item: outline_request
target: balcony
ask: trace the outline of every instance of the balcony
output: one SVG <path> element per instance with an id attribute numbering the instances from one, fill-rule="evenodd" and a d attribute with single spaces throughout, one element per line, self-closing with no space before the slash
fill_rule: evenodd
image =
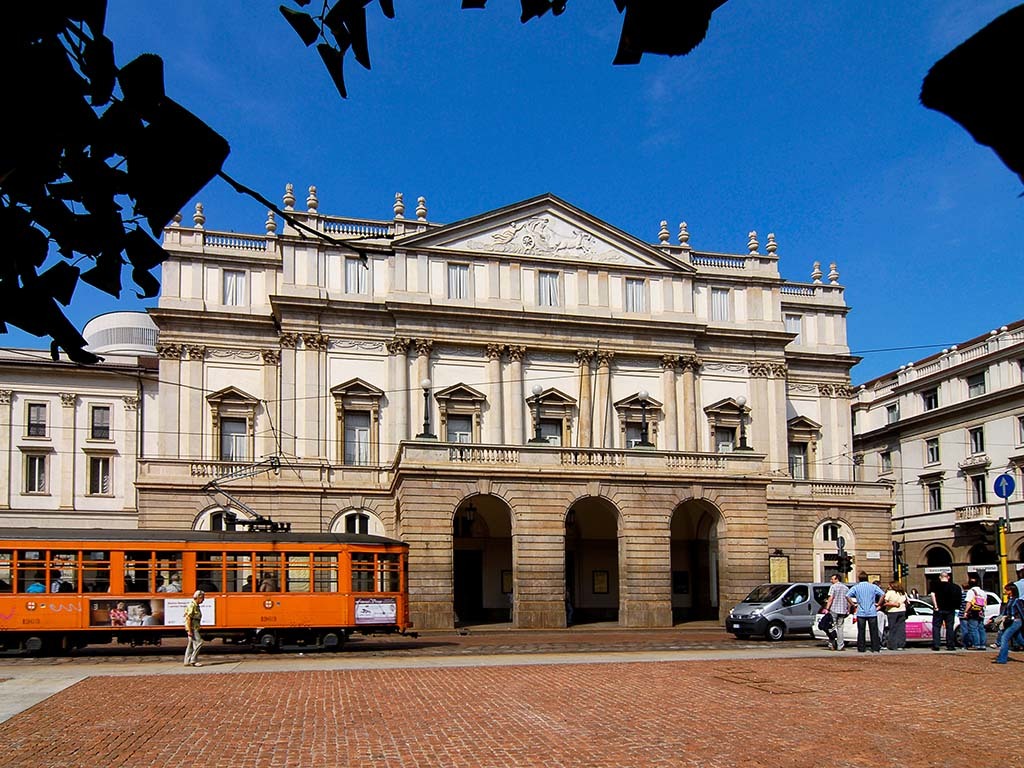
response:
<path id="1" fill-rule="evenodd" d="M 991 463 L 990 457 L 985 453 L 976 453 L 968 456 L 958 463 L 958 468 L 962 470 L 970 470 L 982 468 L 987 468 Z"/>
<path id="2" fill-rule="evenodd" d="M 955 508 L 955 519 L 956 523 L 996 520 L 1000 513 L 994 509 L 995 505 L 984 503 L 964 506 Z"/>

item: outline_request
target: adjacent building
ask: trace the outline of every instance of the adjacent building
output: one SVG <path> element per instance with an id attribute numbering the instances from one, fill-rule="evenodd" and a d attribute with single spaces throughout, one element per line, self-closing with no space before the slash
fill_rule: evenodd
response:
<path id="1" fill-rule="evenodd" d="M 846 340 L 847 307 L 835 264 L 825 273 L 815 261 L 809 281 L 797 284 L 779 277 L 779 243 L 751 232 L 740 254 L 696 250 L 684 223 L 673 240 L 665 221 L 651 244 L 548 194 L 449 224 L 432 222 L 422 197 L 408 217 L 400 194 L 385 219 L 365 220 L 322 214 L 314 187 L 302 205 L 289 184 L 284 197 L 285 222 L 269 214 L 262 233 L 244 234 L 208 229 L 204 209 L 166 229 L 161 299 L 149 316 L 159 330 L 151 406 L 144 362 L 137 362 L 139 386 L 111 400 L 120 419 L 129 393 L 147 402 L 138 442 L 117 451 L 136 460 L 131 515 L 139 528 L 223 528 L 229 516 L 264 515 L 302 530 L 370 532 L 397 537 L 410 544 L 411 618 L 420 628 L 442 628 L 466 621 L 509 621 L 521 627 L 564 627 L 569 603 L 576 621 L 613 620 L 624 626 L 662 626 L 690 618 L 719 618 L 754 585 L 771 579 L 824 580 L 834 564 L 838 538 L 873 576 L 889 573 L 891 485 L 854 479 L 849 402 L 851 357 Z M 21 393 L 4 429 L 10 441 L 29 444 Z"/>
<path id="2" fill-rule="evenodd" d="M 1024 319 L 953 346 L 862 385 L 853 399 L 855 454 L 860 479 L 888 481 L 894 489 L 893 537 L 910 566 L 909 583 L 923 591 L 940 570 L 951 569 L 957 582 L 964 582 L 970 572 L 980 576 L 990 590 L 998 591 L 996 520 L 1008 513 L 1011 525 L 1007 540 L 1010 563 L 1024 562 L 1024 502 L 1021 492 L 1024 457 Z M 995 479 L 1005 473 L 1015 478 L 1016 492 L 1005 501 L 995 495 Z"/>

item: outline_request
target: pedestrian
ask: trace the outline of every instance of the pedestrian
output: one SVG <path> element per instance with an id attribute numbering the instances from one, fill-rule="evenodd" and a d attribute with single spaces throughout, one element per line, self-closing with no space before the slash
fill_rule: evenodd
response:
<path id="1" fill-rule="evenodd" d="M 1008 628 L 1003 630 L 1000 641 L 1000 646 L 997 658 L 991 663 L 1006 664 L 1009 659 L 1010 645 L 1019 634 L 1024 624 L 1024 602 L 1020 598 L 1020 593 L 1015 583 L 1008 583 L 1005 587 L 1005 593 L 1008 599 L 1009 606 L 1007 617 L 1011 620 Z"/>
<path id="2" fill-rule="evenodd" d="M 932 651 L 939 651 L 943 626 L 945 627 L 946 649 L 952 651 L 956 650 L 956 640 L 954 628 L 956 613 L 960 606 L 962 598 L 962 591 L 960 587 L 951 581 L 950 572 L 941 572 L 938 581 L 930 595 L 934 611 L 932 622 Z"/>
<path id="3" fill-rule="evenodd" d="M 889 651 L 904 650 L 906 645 L 906 631 L 907 595 L 901 581 L 891 581 L 884 596 L 884 606 L 887 622 L 887 647 Z"/>
<path id="4" fill-rule="evenodd" d="M 910 592 L 910 596 L 914 599 L 920 599 L 920 596 L 918 591 L 916 588 L 912 588 Z"/>
<path id="5" fill-rule="evenodd" d="M 964 622 L 967 626 L 965 648 L 969 647 L 976 650 L 984 650 L 986 646 L 986 637 L 984 625 L 985 609 L 987 602 L 987 593 L 980 587 L 976 577 L 970 577 L 964 599 Z"/>
<path id="6" fill-rule="evenodd" d="M 201 605 L 205 597 L 205 593 L 201 590 L 197 590 L 185 608 L 184 619 L 187 641 L 184 662 L 184 666 L 203 666 L 196 660 L 203 643 L 200 632 L 202 617 Z"/>
<path id="7" fill-rule="evenodd" d="M 843 582 L 838 573 L 833 573 L 830 578 L 831 583 L 825 609 L 832 617 L 836 636 L 835 644 L 830 643 L 830 648 L 837 651 L 844 651 L 844 625 L 849 613 L 849 606 L 848 597 L 849 587 Z"/>
<path id="8" fill-rule="evenodd" d="M 867 573 L 862 571 L 858 575 L 858 583 L 849 589 L 847 597 L 849 601 L 856 609 L 857 629 L 857 650 L 860 654 L 866 651 L 865 633 L 870 629 L 871 641 L 871 652 L 878 653 L 881 649 L 877 613 L 885 593 L 875 584 L 869 583 Z"/>

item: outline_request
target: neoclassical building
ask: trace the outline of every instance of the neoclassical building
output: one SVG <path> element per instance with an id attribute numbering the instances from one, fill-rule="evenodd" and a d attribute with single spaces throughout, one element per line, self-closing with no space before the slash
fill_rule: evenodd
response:
<path id="1" fill-rule="evenodd" d="M 853 400 L 856 457 L 861 478 L 890 482 L 894 488 L 893 539 L 901 545 L 910 568 L 909 583 L 923 591 L 941 570 L 951 570 L 958 583 L 963 583 L 971 572 L 984 579 L 986 588 L 999 592 L 995 532 L 996 520 L 1008 513 L 1012 528 L 1007 536 L 1009 563 L 1024 562 L 1024 320 L 1018 320 L 885 374 L 860 386 Z M 1005 502 L 995 494 L 995 480 L 1004 473 L 1015 479 L 1016 490 Z"/>
<path id="2" fill-rule="evenodd" d="M 422 197 L 408 216 L 400 194 L 386 220 L 362 220 L 322 214 L 314 187 L 302 205 L 288 184 L 283 205 L 293 223 L 268 216 L 263 233 L 244 235 L 208 228 L 203 208 L 166 229 L 161 299 L 150 315 L 159 330 L 156 405 L 147 411 L 137 481 L 139 527 L 218 528 L 230 499 L 203 491 L 217 478 L 243 506 L 231 510 L 242 518 L 252 511 L 309 531 L 344 530 L 386 534 L 410 543 L 411 615 L 418 628 L 444 628 L 460 622 L 507 621 L 522 627 L 564 627 L 568 600 L 576 621 L 617 620 L 622 626 L 665 626 L 681 619 L 718 618 L 757 584 L 773 578 L 822 579 L 829 572 L 839 535 L 871 572 L 889 572 L 891 486 L 853 480 L 852 465 L 847 307 L 835 264 L 825 273 L 816 261 L 806 284 L 781 280 L 776 237 L 749 234 L 744 252 L 730 254 L 696 250 L 684 223 L 673 240 L 665 221 L 650 244 L 549 194 L 448 224 L 432 222 Z"/>

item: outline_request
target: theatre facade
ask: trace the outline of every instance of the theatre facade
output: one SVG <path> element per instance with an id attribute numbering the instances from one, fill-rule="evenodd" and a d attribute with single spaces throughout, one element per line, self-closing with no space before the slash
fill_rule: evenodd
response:
<path id="1" fill-rule="evenodd" d="M 374 532 L 408 541 L 412 621 L 421 629 L 491 621 L 536 628 L 590 621 L 616 621 L 624 627 L 663 626 L 691 619 L 718 619 L 753 586 L 772 578 L 823 579 L 834 562 L 837 537 L 873 574 L 889 574 L 891 486 L 854 481 L 852 468 L 847 310 L 836 266 L 814 262 L 807 283 L 780 279 L 778 242 L 750 231 L 740 254 L 697 250 L 684 223 L 673 237 L 664 221 L 648 243 L 549 194 L 445 225 L 430 221 L 423 197 L 410 212 L 399 194 L 385 219 L 365 220 L 322 214 L 315 187 L 301 203 L 289 184 L 282 205 L 291 222 L 269 214 L 261 234 L 241 235 L 209 228 L 203 208 L 165 230 L 162 297 L 150 314 L 158 329 L 158 380 L 137 471 L 139 527 L 221 528 L 228 510 L 243 518 L 254 513 L 292 524 L 294 530 Z M 212 479 L 231 494 L 203 493 Z"/>

